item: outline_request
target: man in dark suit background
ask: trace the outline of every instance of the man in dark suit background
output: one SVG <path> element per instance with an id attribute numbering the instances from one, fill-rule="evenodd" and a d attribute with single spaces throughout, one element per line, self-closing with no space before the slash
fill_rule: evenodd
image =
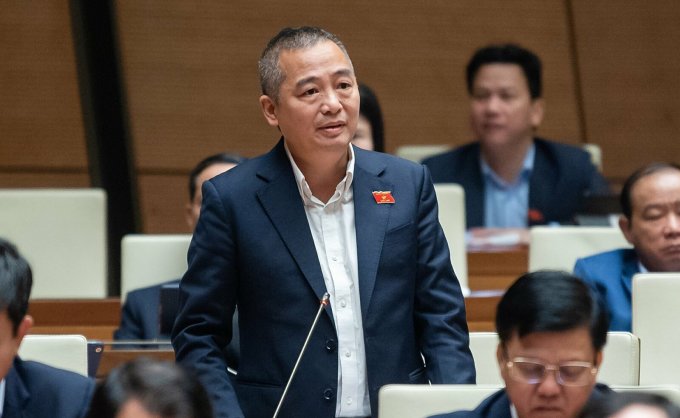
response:
<path id="1" fill-rule="evenodd" d="M 76 373 L 51 367 L 34 361 L 24 361 L 17 355 L 21 342 L 33 324 L 33 319 L 27 313 L 32 282 L 32 272 L 27 262 L 12 244 L 0 238 L 0 378 L 5 384 L 0 386 L 0 396 L 2 400 L 2 417 L 49 417 L 70 418 L 83 417 L 87 414 L 94 387 L 94 381 Z"/>
<path id="2" fill-rule="evenodd" d="M 597 398 L 611 391 L 606 385 L 596 384 L 597 371 L 602 361 L 602 351 L 606 342 L 608 325 L 607 314 L 592 295 L 588 287 L 578 278 L 561 271 L 540 271 L 525 274 L 510 286 L 499 302 L 496 315 L 496 327 L 500 342 L 497 351 L 497 359 L 501 375 L 505 383 L 505 388 L 488 397 L 474 411 L 461 411 L 435 416 L 439 418 L 530 418 L 546 417 L 575 418 L 589 398 Z"/>
<path id="3" fill-rule="evenodd" d="M 114 332 L 114 340 L 159 340 L 169 339 L 169 334 L 160 334 L 160 295 L 162 286 L 168 284 L 178 284 L 180 279 L 177 279 L 129 292 L 122 307 L 120 328 Z M 219 153 L 207 157 L 200 161 L 190 172 L 188 186 L 189 200 L 185 207 L 185 218 L 188 226 L 193 230 L 199 218 L 202 199 L 201 187 L 203 182 L 234 167 L 245 159 L 237 155 L 226 153 Z M 226 350 L 229 366 L 236 371 L 238 365 L 238 333 L 236 332 Z M 234 324 L 237 324 L 237 314 L 234 314 Z"/>
<path id="4" fill-rule="evenodd" d="M 467 227 L 524 228 L 528 226 L 554 222 L 569 223 L 587 195 L 607 194 L 607 183 L 591 162 L 588 153 L 578 148 L 535 137 L 535 131 L 543 120 L 544 104 L 542 97 L 541 60 L 530 51 L 513 44 L 487 46 L 480 49 L 473 55 L 466 69 L 467 88 L 471 99 L 471 128 L 477 140 L 447 152 L 426 159 L 422 162 L 429 167 L 434 183 L 460 183 L 465 191 Z"/>
<path id="5" fill-rule="evenodd" d="M 577 260 L 574 269 L 574 274 L 586 281 L 600 297 L 610 313 L 610 331 L 631 331 L 632 302 L 632 279 L 635 274 L 642 272 L 680 272 L 680 166 L 673 163 L 651 163 L 636 170 L 625 182 L 620 195 L 622 215 L 619 219 L 619 227 L 628 241 L 635 248 L 629 249 L 618 249 L 597 254 Z"/>
<path id="6" fill-rule="evenodd" d="M 272 417 L 325 292 L 330 293 L 330 306 L 323 311 L 278 416 L 353 417 L 377 416 L 377 390 L 386 383 L 474 383 L 475 371 L 469 347 L 463 299 L 450 260 L 447 244 L 437 217 L 437 202 L 426 167 L 380 153 L 365 151 L 351 146 L 359 112 L 359 96 L 352 63 L 343 44 L 336 36 L 316 27 L 285 28 L 269 42 L 260 60 L 261 107 L 266 120 L 284 136 L 270 152 L 203 183 L 203 207 L 189 251 L 189 267 L 180 284 L 180 312 L 173 331 L 173 342 L 178 362 L 195 368 L 212 397 L 217 417 Z M 238 302 L 241 355 L 235 386 L 229 381 L 220 347 L 230 340 L 232 331 L 230 316 Z"/>

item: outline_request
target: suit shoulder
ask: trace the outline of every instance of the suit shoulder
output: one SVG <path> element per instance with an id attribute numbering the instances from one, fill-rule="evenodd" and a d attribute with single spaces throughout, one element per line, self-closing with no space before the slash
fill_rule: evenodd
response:
<path id="1" fill-rule="evenodd" d="M 443 164 L 449 165 L 450 164 L 454 164 L 465 160 L 474 154 L 479 154 L 479 142 L 471 142 L 466 144 L 465 144 L 448 151 L 443 152 L 423 159 L 422 164 L 429 166 L 435 166 Z"/>
<path id="2" fill-rule="evenodd" d="M 630 249 L 622 249 L 609 250 L 609 251 L 602 252 L 578 259 L 581 263 L 588 264 L 606 264 L 608 265 L 615 262 L 621 263 L 632 250 Z"/>
<path id="3" fill-rule="evenodd" d="M 550 157 L 559 163 L 564 164 L 572 164 L 576 165 L 591 164 L 590 156 L 588 152 L 577 146 L 540 138 L 536 138 L 535 142 L 538 153 L 543 153 Z"/>
<path id="4" fill-rule="evenodd" d="M 36 361 L 24 360 L 15 361 L 14 366 L 26 385 L 36 389 L 49 391 L 49 393 L 53 393 L 57 392 L 62 393 L 79 394 L 85 394 L 92 390 L 94 384 L 93 380 L 74 372 L 53 367 Z"/>
<path id="5" fill-rule="evenodd" d="M 175 279 L 177 280 L 172 280 L 149 286 L 142 288 L 136 289 L 129 292 L 126 297 L 126 300 L 135 299 L 140 298 L 145 299 L 156 294 L 160 293 L 160 290 L 163 286 L 168 284 L 179 283 L 180 279 Z"/>

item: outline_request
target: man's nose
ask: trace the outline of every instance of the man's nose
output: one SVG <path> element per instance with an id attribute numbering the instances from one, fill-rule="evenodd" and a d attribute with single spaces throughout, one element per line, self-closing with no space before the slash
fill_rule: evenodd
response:
<path id="1" fill-rule="evenodd" d="M 538 385 L 537 390 L 539 395 L 546 397 L 551 397 L 556 396 L 560 393 L 561 389 L 561 385 L 557 382 L 557 372 L 553 370 L 546 370 L 546 374 L 543 379 Z"/>
<path id="2" fill-rule="evenodd" d="M 680 235 L 680 214 L 674 213 L 676 212 L 671 212 L 668 216 L 666 226 L 665 224 L 664 233 L 668 236 L 675 236 Z"/>
<path id="3" fill-rule="evenodd" d="M 495 113 L 499 111 L 500 110 L 501 102 L 500 98 L 496 95 L 492 95 L 487 99 L 485 109 L 488 113 Z"/>
<path id="4" fill-rule="evenodd" d="M 342 104 L 337 94 L 334 90 L 330 90 L 324 94 L 322 107 L 321 109 L 323 113 L 329 113 L 333 114 L 338 112 L 342 108 Z"/>

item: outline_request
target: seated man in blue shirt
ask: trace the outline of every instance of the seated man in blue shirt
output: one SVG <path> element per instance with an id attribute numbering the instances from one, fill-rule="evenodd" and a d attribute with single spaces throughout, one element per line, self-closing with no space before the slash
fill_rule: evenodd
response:
<path id="1" fill-rule="evenodd" d="M 35 361 L 24 361 L 17 355 L 21 342 L 33 324 L 33 318 L 27 314 L 32 283 L 32 272 L 27 262 L 12 244 L 0 238 L 0 414 L 4 417 L 47 417 L 74 418 L 86 416 L 94 389 L 94 381 L 76 373 L 51 367 Z"/>
<path id="2" fill-rule="evenodd" d="M 589 154 L 579 148 L 538 138 L 534 135 L 543 118 L 544 112 L 541 81 L 541 61 L 534 53 L 516 45 L 490 45 L 477 51 L 466 66 L 467 87 L 471 100 L 471 125 L 476 141 L 424 160 L 430 170 L 434 183 L 460 183 L 465 191 L 467 227 L 506 228 L 525 228 L 532 225 L 555 222 L 570 223 L 584 196 L 591 194 L 608 194 L 608 184 L 590 161 Z"/>
<path id="3" fill-rule="evenodd" d="M 595 290 L 609 310 L 610 316 L 610 331 L 631 331 L 631 297 L 632 277 L 638 272 L 680 272 L 680 165 L 669 163 L 651 163 L 635 171 L 625 182 L 620 195 L 622 214 L 619 220 L 619 226 L 628 242 L 633 245 L 633 249 L 619 249 L 598 254 L 577 260 L 574 269 L 574 274 L 583 279 Z"/>
<path id="4" fill-rule="evenodd" d="M 160 328 L 159 311 L 161 287 L 166 284 L 179 283 L 179 279 L 144 288 L 131 291 L 127 296 L 121 312 L 121 323 L 119 328 L 114 334 L 114 340 L 148 340 L 165 339 L 169 340 L 170 336 L 160 334 Z M 185 218 L 189 227 L 193 230 L 199 218 L 202 201 L 202 194 L 201 187 L 203 182 L 229 170 L 244 160 L 240 157 L 232 154 L 220 153 L 208 157 L 199 162 L 189 174 L 189 200 L 185 209 Z M 229 359 L 230 367 L 236 368 L 238 361 L 238 335 L 234 335 L 232 342 L 227 349 L 226 354 Z M 233 320 L 237 321 L 236 313 Z"/>
<path id="5" fill-rule="evenodd" d="M 467 417 L 472 418 L 527 418 L 550 417 L 575 418 L 589 398 L 596 398 L 611 391 L 606 385 L 596 384 L 597 373 L 603 357 L 602 352 L 607 336 L 607 316 L 590 292 L 589 288 L 579 279 L 565 272 L 553 271 L 539 271 L 523 275 L 507 291 L 498 304 L 496 318 L 496 327 L 500 341 L 496 352 L 501 375 L 505 383 L 505 388 L 488 397 L 474 411 L 461 411 L 436 416 L 440 418 Z"/>

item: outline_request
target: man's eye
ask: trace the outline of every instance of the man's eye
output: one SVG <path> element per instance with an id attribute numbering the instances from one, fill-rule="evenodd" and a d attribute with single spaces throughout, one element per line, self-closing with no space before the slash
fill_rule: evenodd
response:
<path id="1" fill-rule="evenodd" d="M 351 88 L 351 84 L 350 83 L 342 82 L 344 83 L 340 83 L 339 86 L 340 89 L 347 89 Z"/>
<path id="2" fill-rule="evenodd" d="M 310 96 L 315 94 L 319 91 L 316 89 L 309 89 L 305 91 L 304 91 L 303 95 L 308 96 Z"/>

